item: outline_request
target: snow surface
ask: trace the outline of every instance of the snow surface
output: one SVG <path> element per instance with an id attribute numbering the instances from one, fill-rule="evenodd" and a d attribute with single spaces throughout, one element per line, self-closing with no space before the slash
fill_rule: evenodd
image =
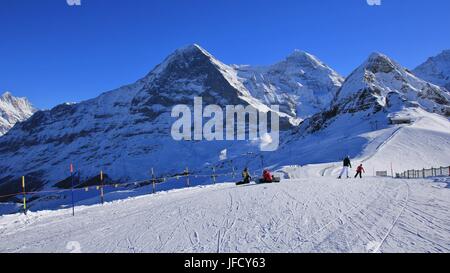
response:
<path id="1" fill-rule="evenodd" d="M 435 182 L 428 180 L 396 180 L 389 178 L 366 178 L 362 180 L 345 180 L 339 181 L 332 177 L 283 180 L 280 184 L 252 185 L 237 187 L 233 183 L 171 191 L 93 206 L 76 207 L 76 216 L 72 218 L 70 209 L 30 213 L 26 216 L 18 214 L 0 217 L 0 252 L 70 252 L 73 246 L 79 246 L 81 252 L 110 252 L 114 253 L 155 252 L 173 253 L 186 252 L 334 252 L 450 252 L 450 193 L 448 180 L 442 179 Z"/>

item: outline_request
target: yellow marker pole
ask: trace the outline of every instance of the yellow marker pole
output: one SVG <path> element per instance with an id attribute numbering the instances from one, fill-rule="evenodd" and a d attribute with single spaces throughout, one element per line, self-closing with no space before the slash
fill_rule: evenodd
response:
<path id="1" fill-rule="evenodd" d="M 25 176 L 22 176 L 22 181 L 23 197 L 23 204 L 24 214 L 27 215 L 27 211 L 26 196 L 25 180 Z"/>
<path id="2" fill-rule="evenodd" d="M 101 171 L 100 174 L 101 187 L 100 188 L 101 199 L 101 203 L 104 204 L 104 191 L 103 176 L 103 171 Z"/>

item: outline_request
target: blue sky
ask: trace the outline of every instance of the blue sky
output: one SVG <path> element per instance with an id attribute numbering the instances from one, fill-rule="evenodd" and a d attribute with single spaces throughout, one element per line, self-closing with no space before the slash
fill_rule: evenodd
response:
<path id="1" fill-rule="evenodd" d="M 169 54 L 177 48 L 193 43 L 199 44 L 225 63 L 252 64 L 271 64 L 283 59 L 295 49 L 301 49 L 314 54 L 342 74 L 347 75 L 374 51 L 385 53 L 411 69 L 440 51 L 450 48 L 450 0 L 382 0 L 382 6 L 369 6 L 365 0 L 121 0 L 83 0 L 80 7 L 67 6 L 66 0 L 0 0 L 0 92 L 9 91 L 18 96 L 27 96 L 38 108 L 49 108 L 66 101 L 72 102 L 92 98 L 103 92 L 133 82 L 146 74 Z"/>

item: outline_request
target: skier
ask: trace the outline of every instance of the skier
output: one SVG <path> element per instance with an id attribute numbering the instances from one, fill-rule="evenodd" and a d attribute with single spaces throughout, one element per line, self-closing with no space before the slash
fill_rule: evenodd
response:
<path id="1" fill-rule="evenodd" d="M 250 176 L 248 168 L 245 168 L 242 173 L 243 181 L 244 184 L 249 184 L 251 179 L 251 176 Z"/>
<path id="2" fill-rule="evenodd" d="M 343 164 L 343 168 L 338 179 L 341 179 L 344 174 L 345 173 L 348 179 L 349 177 L 350 179 L 349 172 L 349 168 L 352 168 L 351 161 L 349 156 L 348 156 L 344 159 Z"/>
<path id="3" fill-rule="evenodd" d="M 357 174 L 356 172 L 355 178 L 359 177 L 357 176 L 359 175 L 362 180 L 362 173 L 365 173 L 365 170 L 362 163 L 357 169 Z"/>
<path id="4" fill-rule="evenodd" d="M 263 178 L 264 182 L 268 183 L 272 183 L 273 182 L 273 178 L 274 178 L 270 172 L 269 170 L 264 170 L 263 174 Z"/>

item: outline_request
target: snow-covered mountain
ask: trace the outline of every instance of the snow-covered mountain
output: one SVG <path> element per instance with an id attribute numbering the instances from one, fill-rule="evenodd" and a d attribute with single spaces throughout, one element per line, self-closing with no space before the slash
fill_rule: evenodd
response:
<path id="1" fill-rule="evenodd" d="M 413 70 L 413 73 L 419 77 L 427 81 L 450 90 L 450 50 L 446 50 L 438 55 L 430 58 L 424 63 L 419 66 Z"/>
<path id="2" fill-rule="evenodd" d="M 0 98 L 0 136 L 4 135 L 7 132 L 13 127 L 16 123 L 21 122 L 27 119 L 31 116 L 37 111 L 26 98 L 21 98 L 15 97 L 9 92 L 5 92 Z"/>
<path id="3" fill-rule="evenodd" d="M 226 105 L 249 105 L 264 112 L 273 110 L 252 96 L 239 80 L 234 69 L 220 62 L 198 45 L 192 45 L 176 51 L 147 75 L 133 84 L 105 93 L 94 99 L 75 104 L 62 104 L 48 111 L 39 111 L 28 120 L 18 125 L 0 140 L 0 159 L 9 158 L 0 162 L 0 192 L 17 192 L 16 179 L 25 174 L 33 180 L 30 190 L 52 187 L 58 182 L 69 176 L 68 167 L 72 162 L 83 178 L 95 177 L 102 169 L 112 179 L 119 181 L 147 179 L 152 166 L 160 174 L 174 175 L 183 171 L 186 167 L 196 170 L 217 162 L 221 151 L 227 148 L 229 154 L 240 154 L 252 151 L 257 152 L 259 147 L 251 141 L 203 141 L 174 141 L 171 136 L 171 126 L 176 119 L 171 117 L 172 107 L 179 104 L 193 105 L 195 96 L 202 96 L 204 104 L 215 104 L 225 108 Z M 280 117 L 281 129 L 288 129 L 293 126 L 293 117 L 283 113 L 275 112 Z"/>
<path id="4" fill-rule="evenodd" d="M 311 124 L 308 130 L 316 131 L 324 126 L 324 124 L 335 117 L 345 114 L 350 114 L 366 112 L 366 118 L 369 119 L 380 111 L 387 116 L 391 113 L 398 112 L 406 108 L 419 107 L 429 112 L 435 113 L 446 116 L 450 116 L 450 93 L 446 90 L 423 80 L 417 77 L 399 64 L 383 54 L 377 53 L 372 53 L 366 61 L 348 76 L 344 83 L 337 93 L 337 97 L 328 111 L 322 112 L 309 120 Z M 388 119 L 384 119 L 385 124 Z"/>
<path id="5" fill-rule="evenodd" d="M 283 112 L 302 119 L 309 117 L 328 108 L 330 104 L 335 98 L 337 92 L 344 80 L 339 74 L 321 61 L 316 57 L 308 53 L 297 50 L 281 62 L 271 66 L 264 67 L 242 66 L 234 66 L 243 82 L 252 95 L 267 104 L 279 104 Z"/>
<path id="6" fill-rule="evenodd" d="M 307 164 L 337 162 L 345 155 L 361 158 L 370 151 L 378 152 L 378 146 L 406 125 L 391 125 L 390 120 L 396 118 L 408 119 L 412 125 L 426 117 L 434 125 L 419 136 L 429 140 L 434 147 L 447 146 L 448 132 L 442 129 L 448 125 L 449 105 L 450 94 L 444 89 L 420 79 L 383 54 L 374 53 L 343 82 L 342 78 L 330 68 L 311 55 L 303 52 L 296 52 L 284 61 L 269 67 L 230 66 L 222 63 L 198 45 L 192 45 L 176 51 L 144 77 L 134 83 L 103 94 L 96 98 L 76 104 L 62 104 L 48 111 L 40 111 L 24 122 L 17 125 L 7 134 L 0 139 L 0 160 L 0 173 L 0 193 L 5 194 L 19 192 L 17 180 L 24 174 L 29 180 L 28 191 L 68 186 L 61 182 L 69 176 L 69 165 L 73 163 L 77 172 L 83 180 L 95 178 L 102 169 L 108 179 L 120 182 L 149 179 L 152 167 L 160 175 L 174 176 L 182 173 L 186 167 L 198 174 L 210 175 L 212 164 L 221 172 L 230 171 L 232 163 L 235 167 L 249 166 L 255 171 L 267 166 L 273 169 L 292 164 Z M 202 96 L 204 104 L 229 105 L 249 105 L 264 112 L 273 111 L 267 106 L 273 103 L 279 103 L 283 106 L 279 112 L 272 112 L 282 118 L 281 148 L 275 153 L 267 153 L 262 158 L 258 145 L 251 141 L 174 141 L 171 136 L 171 126 L 176 119 L 171 117 L 172 107 L 179 104 L 192 105 L 196 96 Z M 226 149 L 228 160 L 219 163 L 219 157 Z M 426 160 L 417 160 L 417 165 L 427 164 Z M 34 200 L 39 200 L 46 196 L 34 196 Z M 298 126 L 299 118 L 305 120 Z M 446 161 L 439 157 L 443 165 Z"/>
<path id="7" fill-rule="evenodd" d="M 353 104 L 349 105 L 350 107 L 360 105 L 362 99 L 370 99 L 376 101 L 379 107 L 392 106 L 393 97 L 410 103 L 414 103 L 428 111 L 450 116 L 450 93 L 446 90 L 425 81 L 415 76 L 405 68 L 385 55 L 378 53 L 374 53 L 369 57 L 367 61 L 352 73 L 346 80 L 344 84 L 338 93 L 338 103 L 350 100 Z"/>
<path id="8" fill-rule="evenodd" d="M 413 75 L 394 61 L 382 54 L 374 53 L 348 77 L 339 91 L 336 99 L 328 110 L 317 114 L 305 120 L 296 130 L 292 137 L 287 139 L 278 152 L 281 156 L 275 155 L 271 162 L 276 162 L 277 166 L 290 165 L 293 157 L 300 164 L 313 164 L 335 162 L 340 160 L 347 155 L 365 160 L 369 157 L 374 157 L 382 145 L 400 132 L 406 132 L 405 127 L 411 128 L 418 127 L 405 135 L 413 135 L 418 136 L 416 140 L 406 137 L 402 138 L 404 143 L 398 145 L 404 148 L 403 152 L 405 158 L 401 160 L 404 164 L 398 162 L 402 154 L 398 154 L 397 165 L 406 168 L 431 166 L 429 158 L 435 158 L 434 164 L 448 165 L 448 150 L 443 148 L 449 146 L 450 132 L 450 123 L 448 119 L 450 94 L 446 90 L 422 80 Z M 390 170 L 389 161 L 378 160 L 372 166 L 383 166 L 383 170 Z M 410 157 L 406 155 L 421 153 L 420 156 Z M 391 124 L 399 121 L 407 124 Z M 421 146 L 420 141 L 425 141 Z"/>

